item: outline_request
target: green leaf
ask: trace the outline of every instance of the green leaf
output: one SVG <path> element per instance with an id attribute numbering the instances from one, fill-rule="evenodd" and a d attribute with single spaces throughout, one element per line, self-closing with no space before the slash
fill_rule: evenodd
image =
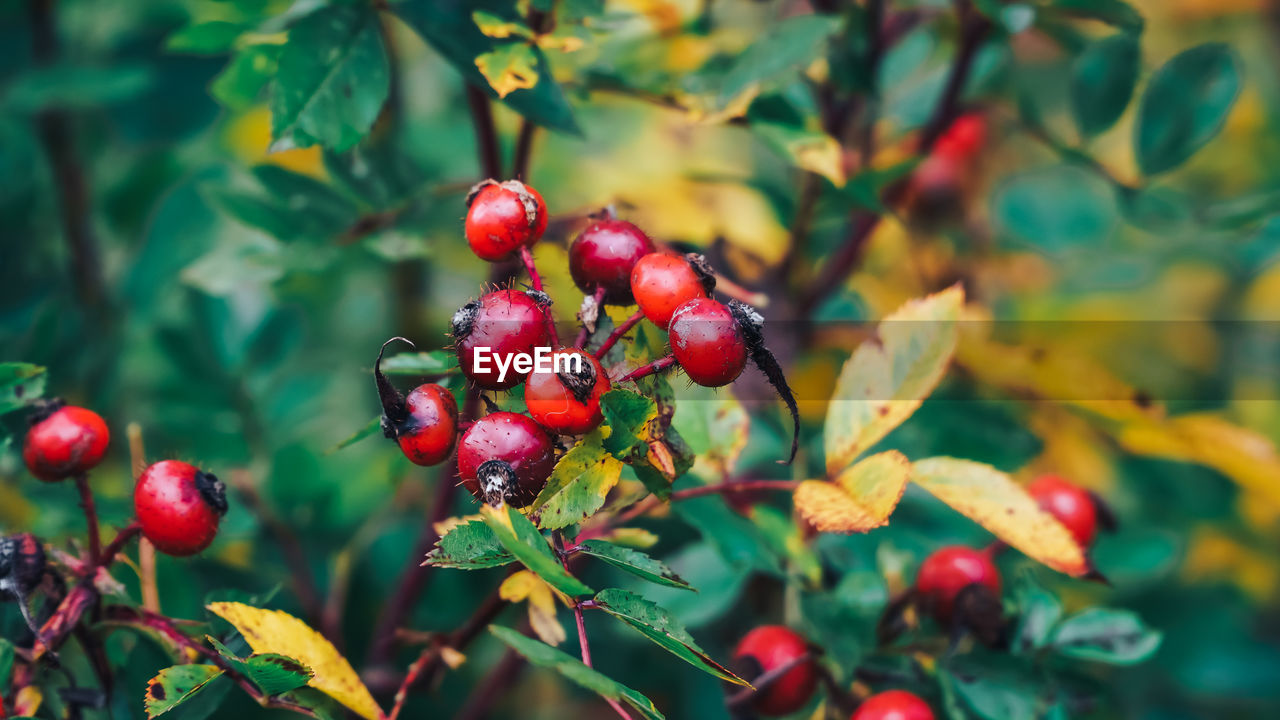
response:
<path id="1" fill-rule="evenodd" d="M 1095 246 L 1106 240 L 1115 229 L 1118 215 L 1113 187 L 1097 175 L 1071 164 L 1032 170 L 1016 175 L 1004 182 L 992 195 L 991 210 L 994 222 L 1002 236 L 1053 253 L 1059 253 L 1082 246 Z"/>
<path id="2" fill-rule="evenodd" d="M 665 609 L 633 593 L 619 589 L 607 589 L 596 595 L 595 600 L 601 610 L 623 621 L 664 649 L 700 669 L 725 681 L 740 685 L 749 686 L 748 682 L 713 660 L 700 648 L 681 623 Z"/>
<path id="3" fill-rule="evenodd" d="M 483 521 L 469 521 L 455 526 L 438 541 L 435 549 L 428 553 L 424 564 L 439 567 L 472 570 L 503 566 L 515 561 L 515 557 L 505 549 L 494 533 Z"/>
<path id="4" fill-rule="evenodd" d="M 1241 88 L 1240 63 L 1232 49 L 1224 44 L 1210 43 L 1182 52 L 1156 71 L 1144 91 L 1135 128 L 1135 150 L 1139 166 L 1144 174 L 1153 175 L 1173 169 L 1184 162 L 1216 136 L 1223 126 Z"/>
<path id="5" fill-rule="evenodd" d="M 349 711 L 337 701 L 323 692 L 310 686 L 298 688 L 286 694 L 286 698 L 313 711 L 320 720 L 348 720 L 352 717 Z"/>
<path id="6" fill-rule="evenodd" d="M 388 95 L 390 79 L 389 65 L 380 32 L 377 12 L 369 4 L 337 4 L 322 8 L 298 21 L 290 31 L 288 41 L 281 54 L 271 101 L 273 149 L 310 146 L 317 143 L 341 151 L 355 145 L 370 129 Z"/>
<path id="7" fill-rule="evenodd" d="M 475 58 L 476 65 L 498 97 L 503 98 L 516 91 L 535 87 L 539 78 L 536 66 L 537 60 L 532 47 L 524 43 L 516 42 L 500 44 L 491 51 L 481 54 Z"/>
<path id="8" fill-rule="evenodd" d="M 491 528 L 499 543 L 527 568 L 560 592 L 570 596 L 593 594 L 593 590 L 571 575 L 558 560 L 545 539 L 529 519 L 512 507 L 496 508 L 486 505 L 481 510 L 485 524 Z"/>
<path id="9" fill-rule="evenodd" d="M 597 558 L 611 565 L 649 581 L 661 585 L 690 590 L 694 590 L 691 586 L 661 561 L 655 559 L 645 553 L 601 540 L 592 539 L 583 542 L 578 546 L 584 554 Z"/>
<path id="10" fill-rule="evenodd" d="M 249 46 L 238 52 L 223 70 L 215 77 L 210 86 L 211 95 L 222 105 L 235 110 L 246 110 L 258 104 L 262 91 L 276 74 L 282 46 L 271 44 Z"/>
<path id="11" fill-rule="evenodd" d="M 534 37 L 534 33 L 520 21 L 509 21 L 492 13 L 481 11 L 475 11 L 472 16 L 475 23 L 486 36 L 494 38 L 505 38 L 516 37 L 530 39 Z"/>
<path id="12" fill-rule="evenodd" d="M 288 210 L 254 193 L 219 188 L 208 190 L 212 202 L 233 218 L 246 226 L 260 230 L 273 237 L 286 241 L 303 238 L 300 218 Z"/>
<path id="13" fill-rule="evenodd" d="M 769 147 L 796 167 L 821 175 L 837 187 L 845 186 L 846 180 L 843 162 L 843 151 L 839 143 L 824 131 L 785 123 L 753 121 L 750 126 L 752 131 Z"/>
<path id="14" fill-rule="evenodd" d="M 589 434 L 560 458 L 546 484 L 533 505 L 534 511 L 540 513 L 540 526 L 545 529 L 560 529 L 585 520 L 601 508 L 610 490 L 619 482 L 623 467 L 623 463 L 605 450 L 601 432 L 597 430 Z"/>
<path id="15" fill-rule="evenodd" d="M 0 638 L 0 687 L 9 688 L 15 654 L 15 647 L 12 642 L 4 638 Z"/>
<path id="16" fill-rule="evenodd" d="M 267 695 L 278 695 L 306 685 L 313 676 L 313 672 L 303 664 L 291 658 L 275 653 L 253 654 L 244 661 L 247 673 L 256 685 Z"/>
<path id="17" fill-rule="evenodd" d="M 254 176 L 265 189 L 292 213 L 307 217 L 310 223 L 336 234 L 356 221 L 358 210 L 353 202 L 330 186 L 314 178 L 287 170 L 275 165 L 259 165 L 252 170 Z"/>
<path id="18" fill-rule="evenodd" d="M 879 213 L 889 212 L 884 204 L 882 199 L 884 190 L 910 175 L 921 162 L 921 158 L 912 158 L 886 168 L 864 170 L 850 179 L 843 189 L 843 195 L 856 206 Z"/>
<path id="19" fill-rule="evenodd" d="M 625 702 L 649 720 L 663 720 L 663 716 L 649 700 L 639 693 L 609 678 L 569 655 L 539 641 L 525 636 L 509 628 L 490 625 L 490 632 L 534 665 L 555 670 L 568 680 L 607 699 Z"/>
<path id="20" fill-rule="evenodd" d="M 151 67 L 136 65 L 115 65 L 106 67 L 57 66 L 26 71 L 17 77 L 9 86 L 3 100 L 8 109 L 24 112 L 36 112 L 51 108 L 93 108 L 137 97 L 149 89 L 155 80 Z"/>
<path id="21" fill-rule="evenodd" d="M 990 675 L 980 671 L 970 672 L 954 672 L 943 670 L 938 673 L 939 682 L 954 693 L 975 716 L 984 720 L 1036 720 L 1038 700 L 1035 689 L 1020 677 L 1002 673 Z"/>
<path id="22" fill-rule="evenodd" d="M 498 96 L 476 64 L 477 57 L 494 50 L 498 43 L 484 35 L 473 20 L 472 13 L 481 10 L 510 21 L 518 18 L 510 4 L 488 0 L 405 0 L 393 4 L 391 9 L 460 72 L 469 83 L 484 90 L 493 97 Z M 543 51 L 535 48 L 531 51 L 535 60 L 532 69 L 538 77 L 535 87 L 513 91 L 502 99 L 511 108 L 538 125 L 574 135 L 581 134 L 560 85 L 555 82 Z"/>
<path id="23" fill-rule="evenodd" d="M 1129 34 L 1117 34 L 1091 43 L 1077 58 L 1073 65 L 1070 89 L 1075 120 L 1082 135 L 1091 136 L 1107 130 L 1121 117 L 1131 98 L 1137 82 L 1140 66 L 1140 50 L 1137 39 Z"/>
<path id="24" fill-rule="evenodd" d="M 824 54 L 827 39 L 841 26 L 839 17 L 817 14 L 791 16 L 779 23 L 740 54 L 722 81 L 718 102 L 724 106 L 744 92 L 755 90 L 763 91 L 783 84 Z"/>
<path id="25" fill-rule="evenodd" d="M 1057 653 L 1069 657 L 1115 665 L 1132 665 L 1145 661 L 1156 652 L 1162 641 L 1162 633 L 1146 626 L 1136 614 L 1130 611 L 1105 608 L 1090 608 L 1068 618 L 1059 625 L 1054 633 L 1050 644 Z"/>
<path id="26" fill-rule="evenodd" d="M 1127 31 L 1137 33 L 1143 29 L 1144 19 L 1132 6 L 1121 0 L 1052 0 L 1050 7 L 1068 15 L 1101 21 Z"/>
<path id="27" fill-rule="evenodd" d="M 34 364 L 17 362 L 0 363 L 0 415 L 26 407 L 43 396 L 47 379 L 46 368 Z"/>
<path id="28" fill-rule="evenodd" d="M 325 451 L 326 456 L 344 449 L 378 433 L 381 427 L 381 417 L 375 417 L 364 426 L 340 442 Z"/>
<path id="29" fill-rule="evenodd" d="M 213 21 L 183 27 L 166 38 L 165 46 L 167 50 L 200 55 L 212 55 L 221 54 L 231 49 L 236 41 L 247 28 L 243 24 L 221 21 Z"/>
<path id="30" fill-rule="evenodd" d="M 145 705 L 148 717 L 153 718 L 163 714 L 192 698 L 223 672 L 215 666 L 204 664 L 174 666 L 161 670 L 159 674 L 149 681 L 145 699 Z"/>
<path id="31" fill-rule="evenodd" d="M 616 388 L 601 396 L 600 405 L 606 424 L 611 430 L 610 434 L 603 442 L 603 447 L 617 458 L 624 459 L 630 450 L 646 442 L 647 434 L 644 428 L 659 415 L 657 404 L 651 399 L 629 390 Z"/>
<path id="32" fill-rule="evenodd" d="M 1046 645 L 1063 612 L 1062 604 L 1055 595 L 1041 586 L 1030 571 L 1024 571 L 1019 577 L 1019 582 L 1015 589 L 1015 597 L 1018 610 L 1017 628 L 1014 636 L 1013 649 L 1021 654 L 1030 654 Z"/>
<path id="33" fill-rule="evenodd" d="M 445 350 L 436 350 L 428 352 L 402 353 L 385 358 L 382 362 L 381 367 L 383 373 L 389 375 L 409 375 L 414 376 L 439 374 L 449 372 L 457 368 L 457 355 Z"/>

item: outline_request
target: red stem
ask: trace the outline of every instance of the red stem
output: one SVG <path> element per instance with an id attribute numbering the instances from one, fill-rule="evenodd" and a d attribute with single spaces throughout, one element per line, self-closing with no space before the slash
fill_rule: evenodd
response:
<path id="1" fill-rule="evenodd" d="M 674 356 L 668 355 L 636 369 L 619 380 L 618 383 L 634 381 L 662 371 L 676 363 Z"/>
<path id="2" fill-rule="evenodd" d="M 416 683 L 431 660 L 439 652 L 439 648 L 433 645 L 423 649 L 420 655 L 409 668 L 396 694 L 393 708 L 387 720 L 397 720 L 407 699 L 411 686 Z"/>
<path id="3" fill-rule="evenodd" d="M 674 501 L 716 494 L 728 494 L 740 492 L 767 490 L 775 490 L 789 492 L 794 491 L 798 484 L 796 481 L 784 480 L 749 480 L 747 481 L 729 481 L 711 485 L 701 486 L 673 492 L 670 499 Z"/>
<path id="4" fill-rule="evenodd" d="M 578 633 L 582 662 L 588 667 L 592 667 L 592 661 L 588 637 L 586 631 L 583 610 L 583 601 L 575 601 L 573 608 Z M 556 530 L 553 534 L 554 544 L 557 552 L 566 571 L 570 571 L 568 555 L 565 549 L 562 534 Z M 604 698 L 609 705 L 625 720 L 631 720 L 630 716 L 618 701 L 608 698 Z"/>
<path id="5" fill-rule="evenodd" d="M 530 279 L 533 290 L 545 293 L 543 284 L 530 249 L 527 245 L 522 245 L 520 249 L 520 256 Z M 549 308 L 546 308 L 545 315 L 548 333 L 554 348 L 558 349 L 561 347 L 554 318 Z"/>
<path id="6" fill-rule="evenodd" d="M 75 476 L 75 483 L 80 495 L 80 503 L 86 518 L 88 529 L 89 556 L 91 564 L 96 566 L 102 556 L 102 550 L 98 519 L 93 495 L 88 483 L 87 474 L 82 473 Z"/>
<path id="7" fill-rule="evenodd" d="M 614 345 L 644 318 L 644 314 L 642 310 L 638 310 L 610 333 L 593 355 L 598 360 L 604 357 Z"/>

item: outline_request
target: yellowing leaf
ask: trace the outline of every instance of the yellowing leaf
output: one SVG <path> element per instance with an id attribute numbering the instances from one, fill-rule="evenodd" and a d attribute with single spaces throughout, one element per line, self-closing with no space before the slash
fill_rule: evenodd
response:
<path id="1" fill-rule="evenodd" d="M 798 167 L 825 177 L 838 187 L 843 187 L 847 180 L 844 168 L 844 156 L 843 149 L 839 142 L 825 132 L 775 123 L 764 123 L 756 122 L 751 125 L 753 131 L 778 152 Z"/>
<path id="2" fill-rule="evenodd" d="M 861 344 L 843 367 L 828 409 L 824 442 L 828 475 L 834 476 L 913 413 L 942 378 L 954 352 L 957 340 L 956 323 L 964 301 L 963 289 L 955 286 L 944 291 L 909 302 L 881 322 L 876 337 Z"/>
<path id="3" fill-rule="evenodd" d="M 556 617 L 556 605 L 551 587 L 532 572 L 524 569 L 508 577 L 500 586 L 499 593 L 501 598 L 510 602 L 518 602 L 527 601 L 530 625 L 541 640 L 549 645 L 556 646 L 568 639 L 566 633 Z"/>
<path id="4" fill-rule="evenodd" d="M 800 484 L 794 495 L 794 502 L 798 512 L 821 532 L 843 533 L 866 532 L 885 524 L 901 498 L 909 478 L 911 466 L 907 458 L 897 451 L 887 451 L 866 458 L 843 471 L 831 482 L 810 480 Z"/>
<path id="5" fill-rule="evenodd" d="M 584 46 L 585 42 L 581 37 L 571 34 L 567 34 L 549 33 L 540 35 L 536 39 L 536 44 L 545 50 L 558 50 L 564 53 L 574 52 L 580 49 Z"/>
<path id="6" fill-rule="evenodd" d="M 322 691 L 366 720 L 378 720 L 383 714 L 379 707 L 346 658 L 325 638 L 302 621 L 282 611 L 268 610 L 233 602 L 215 602 L 207 606 L 209 610 L 235 626 L 255 653 L 275 653 L 292 658 L 311 668 L 314 673 L 308 685 Z"/>
<path id="7" fill-rule="evenodd" d="M 494 14 L 482 11 L 475 11 L 472 17 L 476 24 L 484 35 L 494 38 L 506 38 L 514 36 L 523 37 L 531 37 L 532 33 L 529 29 L 520 23 L 508 21 Z"/>
<path id="8" fill-rule="evenodd" d="M 1118 438 L 1121 445 L 1130 452 L 1205 465 L 1220 472 L 1250 491 L 1280 507 L 1280 456 L 1271 440 L 1258 433 L 1235 425 L 1221 418 L 1206 414 L 1189 414 L 1172 418 L 1162 423 L 1135 423 L 1122 428 Z"/>
<path id="9" fill-rule="evenodd" d="M 538 74 L 535 68 L 536 60 L 532 49 L 524 43 L 511 43 L 496 48 L 475 58 L 475 64 L 501 98 L 515 91 L 534 87 L 538 80 Z"/>
<path id="10" fill-rule="evenodd" d="M 978 523 L 1009 545 L 1052 568 L 1073 576 L 1085 575 L 1091 570 L 1083 549 L 1068 530 L 1052 515 L 1042 510 L 1034 499 L 1008 475 L 988 465 L 967 460 L 945 457 L 936 457 L 915 462 L 912 471 L 912 480 L 949 506 Z"/>
<path id="11" fill-rule="evenodd" d="M 462 653 L 454 648 L 447 646 L 441 648 L 440 656 L 443 662 L 451 669 L 455 670 L 463 665 L 466 661 L 466 655 Z"/>
<path id="12" fill-rule="evenodd" d="M 1217 529 L 1203 528 L 1193 532 L 1182 567 L 1182 577 L 1191 582 L 1208 583 L 1223 579 L 1232 581 L 1259 603 L 1264 602 L 1273 596 L 1280 581 L 1280 573 L 1269 554 L 1250 547 Z"/>

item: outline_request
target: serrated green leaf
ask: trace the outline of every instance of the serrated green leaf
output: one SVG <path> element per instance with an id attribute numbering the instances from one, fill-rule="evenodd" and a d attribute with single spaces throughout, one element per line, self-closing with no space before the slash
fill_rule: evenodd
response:
<path id="1" fill-rule="evenodd" d="M 569 573 L 555 556 L 544 537 L 528 518 L 512 507 L 494 508 L 485 504 L 481 510 L 486 525 L 491 528 L 499 543 L 527 568 L 560 592 L 570 596 L 578 596 L 594 593 L 591 589 Z"/>
<path id="2" fill-rule="evenodd" d="M 171 710 L 192 698 L 224 672 L 215 666 L 204 664 L 174 666 L 161 670 L 159 674 L 149 681 L 145 697 L 145 708 L 149 718 L 154 718 Z"/>
<path id="3" fill-rule="evenodd" d="M 1135 151 L 1140 168 L 1145 175 L 1153 175 L 1173 169 L 1184 162 L 1215 137 L 1222 128 L 1241 88 L 1240 63 L 1234 51 L 1226 44 L 1210 43 L 1180 53 L 1155 72 L 1141 97 L 1134 139 Z"/>
<path id="4" fill-rule="evenodd" d="M 1147 627 L 1136 614 L 1130 611 L 1096 607 L 1087 609 L 1064 620 L 1055 630 L 1049 644 L 1057 653 L 1069 657 L 1115 665 L 1133 665 L 1147 660 L 1158 650 L 1163 638 L 1162 633 Z"/>
<path id="5" fill-rule="evenodd" d="M 451 371 L 458 367 L 457 355 L 442 349 L 428 352 L 422 352 L 400 353 L 386 358 L 382 361 L 381 368 L 383 373 L 389 375 L 433 375 Z"/>
<path id="6" fill-rule="evenodd" d="M 647 438 L 646 428 L 650 422 L 656 418 L 659 412 L 657 404 L 651 399 L 632 391 L 616 387 L 600 397 L 600 406 L 611 434 L 603 440 L 603 448 L 621 460 L 634 448 L 645 443 Z"/>
<path id="7" fill-rule="evenodd" d="M 34 364 L 17 362 L 0 363 L 0 414 L 11 412 L 25 407 L 43 396 L 47 379 L 46 368 Z"/>
<path id="8" fill-rule="evenodd" d="M 649 720 L 663 720 L 663 716 L 649 700 L 639 693 L 611 679 L 572 657 L 546 644 L 523 635 L 509 628 L 490 626 L 490 632 L 534 665 L 555 670 L 571 682 L 611 700 L 625 702 Z"/>
<path id="9" fill-rule="evenodd" d="M 540 526 L 545 529 L 559 529 L 581 522 L 599 510 L 611 489 L 616 485 L 621 476 L 623 463 L 605 450 L 601 431 L 597 429 L 586 436 L 559 459 L 545 486 L 535 501 L 533 509 L 540 514 Z"/>
<path id="10" fill-rule="evenodd" d="M 725 681 L 749 687 L 749 683 L 709 657 L 700 647 L 679 621 L 668 611 L 636 594 L 620 589 L 607 589 L 596 595 L 595 600 L 601 610 L 623 621 L 664 649 L 699 669 Z"/>
<path id="11" fill-rule="evenodd" d="M 1137 40 L 1131 35 L 1122 33 L 1092 42 L 1077 58 L 1072 67 L 1071 90 L 1072 107 L 1078 128 L 1083 136 L 1096 135 L 1108 129 L 1121 117 L 1133 94 L 1137 82 L 1140 66 L 1140 50 Z"/>
<path id="12" fill-rule="evenodd" d="M 512 554 L 507 551 L 489 526 L 480 521 L 469 521 L 455 526 L 438 541 L 435 549 L 428 553 L 424 564 L 439 567 L 472 570 L 503 566 L 517 560 Z"/>
<path id="13" fill-rule="evenodd" d="M 310 669 L 294 659 L 276 653 L 253 654 L 244 661 L 248 676 L 265 694 L 275 696 L 298 688 L 307 684 L 314 674 Z"/>
<path id="14" fill-rule="evenodd" d="M 165 44 L 166 50 L 195 54 L 221 54 L 231 49 L 240 35 L 249 28 L 239 23 L 220 21 L 213 21 L 183 27 L 166 38 Z"/>
<path id="15" fill-rule="evenodd" d="M 645 553 L 598 539 L 583 541 L 579 546 L 583 553 L 599 559 L 611 565 L 649 581 L 661 585 L 690 590 L 694 589 L 666 565 Z"/>
<path id="16" fill-rule="evenodd" d="M 381 35 L 377 13 L 370 4 L 328 5 L 299 20 L 290 30 L 288 42 L 281 53 L 271 101 L 273 148 L 306 147 L 317 143 L 341 151 L 354 146 L 370 129 L 388 95 L 390 79 L 389 65 Z"/>

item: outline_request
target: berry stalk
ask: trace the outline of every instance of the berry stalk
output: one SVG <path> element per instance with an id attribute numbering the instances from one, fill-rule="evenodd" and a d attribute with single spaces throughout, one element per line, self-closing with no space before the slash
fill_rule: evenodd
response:
<path id="1" fill-rule="evenodd" d="M 95 501 L 85 473 L 75 475 L 75 482 L 80 495 L 80 504 L 86 516 L 90 563 L 97 566 L 102 556 L 101 539 Z"/>
<path id="2" fill-rule="evenodd" d="M 601 345 L 592 355 L 598 360 L 601 359 L 615 346 L 617 342 L 634 328 L 644 317 L 644 311 L 638 310 L 622 324 L 615 328 L 606 338 Z"/>
<path id="3" fill-rule="evenodd" d="M 668 355 L 638 368 L 625 376 L 618 381 L 619 383 L 637 380 L 662 371 L 677 363 L 674 356 Z"/>
<path id="4" fill-rule="evenodd" d="M 543 284 L 531 251 L 527 245 L 522 245 L 519 252 L 534 291 L 541 293 L 545 293 Z M 548 309 L 545 314 L 548 334 L 550 336 L 553 348 L 558 350 L 561 346 L 558 336 L 558 332 L 552 315 Z"/>

